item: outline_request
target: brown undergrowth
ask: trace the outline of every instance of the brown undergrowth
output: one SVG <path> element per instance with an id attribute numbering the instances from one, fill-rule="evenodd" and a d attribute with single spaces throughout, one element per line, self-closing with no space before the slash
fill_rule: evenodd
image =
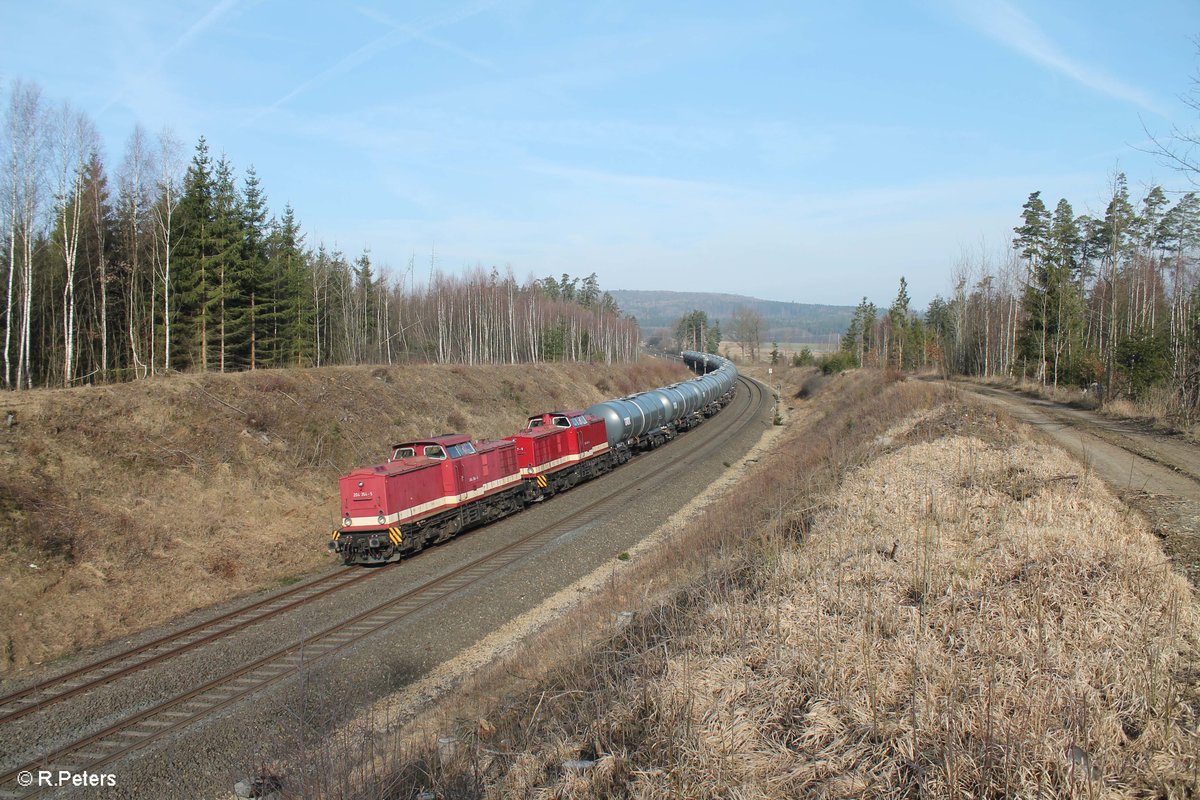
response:
<path id="1" fill-rule="evenodd" d="M 516 431 L 527 414 L 565 406 L 579 407 L 634 389 L 656 387 L 689 374 L 679 365 L 649 360 L 630 365 L 445 366 L 427 365 L 263 371 L 235 374 L 182 375 L 118 385 L 8 393 L 4 399 L 16 423 L 0 429 L 0 587 L 8 609 L 0 618 L 0 674 L 156 625 L 183 613 L 283 582 L 329 563 L 323 544 L 338 516 L 336 477 L 354 466 L 382 461 L 392 441 L 453 430 L 490 438 Z"/>
<path id="2" fill-rule="evenodd" d="M 443 797 L 1195 797 L 1200 781 L 1200 614 L 1189 586 L 1170 566 L 1145 524 L 1081 466 L 1002 416 L 956 399 L 913 415 L 936 394 L 929 386 L 859 375 L 844 376 L 841 391 L 823 414 L 796 409 L 796 425 L 740 490 L 711 505 L 668 552 L 649 557 L 616 580 L 594 623 L 564 623 L 466 687 L 459 705 L 437 707 L 414 723 L 397 724 L 391 739 L 374 730 L 370 757 L 324 789 L 330 797 Z M 661 591 L 664 573 L 694 576 L 679 590 Z"/>

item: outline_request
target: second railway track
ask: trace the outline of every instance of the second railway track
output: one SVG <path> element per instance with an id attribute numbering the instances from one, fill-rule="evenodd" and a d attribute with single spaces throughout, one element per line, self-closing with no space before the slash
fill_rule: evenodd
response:
<path id="1" fill-rule="evenodd" d="M 295 586 L 245 606 L 83 666 L 0 697 L 0 724 L 10 722 L 146 668 L 178 656 L 221 638 L 261 623 L 319 598 L 370 579 L 379 571 L 342 569 Z"/>

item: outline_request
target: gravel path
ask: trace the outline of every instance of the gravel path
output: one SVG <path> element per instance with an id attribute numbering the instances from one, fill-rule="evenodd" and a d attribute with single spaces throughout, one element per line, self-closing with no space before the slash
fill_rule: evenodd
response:
<path id="1" fill-rule="evenodd" d="M 1179 437 L 1157 431 L 1138 421 L 1107 418 L 1091 412 L 993 387 L 966 383 L 954 385 L 999 406 L 1011 415 L 1033 426 L 1079 459 L 1114 488 L 1126 503 L 1146 515 L 1163 542 L 1167 554 L 1196 587 L 1200 588 L 1200 448 Z"/>

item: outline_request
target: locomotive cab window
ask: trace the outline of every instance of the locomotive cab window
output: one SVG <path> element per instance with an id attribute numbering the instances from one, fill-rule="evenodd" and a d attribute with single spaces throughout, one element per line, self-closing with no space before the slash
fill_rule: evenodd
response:
<path id="1" fill-rule="evenodd" d="M 397 460 L 405 458 L 410 458 L 415 456 L 415 448 L 411 447 L 397 447 L 393 455 L 393 460 Z"/>
<path id="2" fill-rule="evenodd" d="M 459 446 L 463 455 L 474 455 L 476 451 L 471 442 L 465 442 Z"/>
<path id="3" fill-rule="evenodd" d="M 572 427 L 582 427 L 586 426 L 587 422 L 585 417 L 581 416 L 576 416 L 571 419 Z"/>
<path id="4" fill-rule="evenodd" d="M 543 427 L 543 420 L 540 418 L 533 418 L 529 420 L 527 428 L 534 429 Z"/>
<path id="5" fill-rule="evenodd" d="M 570 426 L 570 422 L 566 416 L 554 416 L 553 421 L 555 426 L 565 428 Z"/>
<path id="6" fill-rule="evenodd" d="M 432 459 L 443 460 L 446 458 L 446 453 L 441 446 L 433 445 L 428 445 L 424 447 L 424 456 Z"/>

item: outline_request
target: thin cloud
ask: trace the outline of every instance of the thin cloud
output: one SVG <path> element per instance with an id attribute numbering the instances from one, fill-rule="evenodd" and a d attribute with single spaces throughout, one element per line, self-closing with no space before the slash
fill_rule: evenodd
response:
<path id="1" fill-rule="evenodd" d="M 536 159 L 527 159 L 522 167 L 527 171 L 580 183 L 600 184 L 653 192 L 676 191 L 692 194 L 699 192 L 706 193 L 728 193 L 739 194 L 744 191 L 738 187 L 703 181 L 623 173 L 569 166 Z"/>
<path id="2" fill-rule="evenodd" d="M 388 25 L 391 30 L 354 51 L 330 67 L 304 82 L 273 103 L 261 109 L 246 120 L 243 125 L 251 124 L 267 114 L 278 109 L 293 99 L 309 90 L 353 69 L 379 53 L 411 40 L 419 39 L 451 51 L 487 66 L 492 66 L 488 62 L 448 43 L 429 35 L 431 31 L 451 25 L 482 12 L 498 4 L 499 0 L 490 0 L 466 6 L 447 16 L 430 22 L 405 25 L 394 23 L 375 13 L 360 12 L 382 24 Z"/>
<path id="3" fill-rule="evenodd" d="M 143 74 L 159 74 L 170 58 L 215 24 L 219 20 L 235 8 L 242 0 L 220 0 L 157 56 L 154 61 Z M 100 111 L 101 115 L 122 99 L 132 85 L 141 78 L 123 84 L 120 90 L 105 103 Z"/>
<path id="4" fill-rule="evenodd" d="M 1158 104 L 1145 92 L 1098 69 L 1078 61 L 1062 51 L 1037 24 L 1014 4 L 1005 0 L 991 0 L 985 3 L 974 0 L 951 0 L 951 4 L 960 18 L 980 32 L 1029 59 L 1095 91 L 1132 104 L 1159 115 L 1164 113 Z"/>
<path id="5" fill-rule="evenodd" d="M 358 8 L 359 13 L 374 21 L 392 28 L 396 31 L 458 56 L 473 63 L 494 71 L 496 67 L 493 62 L 461 47 L 431 34 L 426 30 L 421 30 L 405 24 L 396 22 L 376 10 L 364 8 Z M 461 16 L 441 24 L 449 24 L 463 18 Z"/>

